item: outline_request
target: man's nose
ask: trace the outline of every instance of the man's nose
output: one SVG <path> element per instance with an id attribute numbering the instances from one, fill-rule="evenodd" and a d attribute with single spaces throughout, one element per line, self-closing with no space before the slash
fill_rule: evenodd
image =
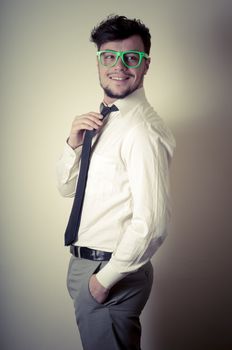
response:
<path id="1" fill-rule="evenodd" d="M 115 66 L 114 67 L 114 68 L 119 69 L 121 69 L 126 70 L 127 68 L 124 64 L 121 57 L 119 57 L 117 62 Z"/>

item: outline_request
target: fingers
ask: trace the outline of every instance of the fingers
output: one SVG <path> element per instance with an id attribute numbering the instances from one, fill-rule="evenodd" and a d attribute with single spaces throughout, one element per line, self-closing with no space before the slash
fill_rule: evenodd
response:
<path id="1" fill-rule="evenodd" d="M 103 118 L 101 114 L 100 113 L 90 112 L 89 113 L 79 116 L 77 116 L 74 120 L 72 124 L 71 132 L 73 133 L 77 133 L 84 130 L 89 130 L 98 129 L 103 125 L 102 118 Z"/>
<path id="2" fill-rule="evenodd" d="M 89 283 L 89 289 L 90 293 L 95 300 L 99 303 L 102 304 L 107 298 L 109 294 L 109 289 L 106 288 L 102 286 L 99 282 L 96 277 L 96 275 L 92 275 L 90 278 Z"/>
<path id="3" fill-rule="evenodd" d="M 72 128 L 75 129 L 76 132 L 82 130 L 88 130 L 99 129 L 103 124 L 102 120 L 102 115 L 98 113 L 90 112 L 90 113 L 79 116 L 76 117 L 73 122 Z"/>
<path id="4" fill-rule="evenodd" d="M 68 140 L 68 144 L 74 149 L 83 143 L 83 139 L 85 130 L 98 130 L 103 124 L 102 120 L 103 116 L 99 113 L 93 112 L 89 112 L 89 113 L 78 116 L 73 121 L 70 133 Z"/>

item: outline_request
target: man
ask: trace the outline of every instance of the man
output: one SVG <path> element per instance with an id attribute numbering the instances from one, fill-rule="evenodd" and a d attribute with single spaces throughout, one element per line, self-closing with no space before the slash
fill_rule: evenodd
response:
<path id="1" fill-rule="evenodd" d="M 74 119 L 64 152 L 58 163 L 58 189 L 64 197 L 76 197 L 66 233 L 66 245 L 71 245 L 70 250 L 72 254 L 68 272 L 68 290 L 74 302 L 76 317 L 84 350 L 140 350 L 141 328 L 139 318 L 151 291 L 153 276 L 152 266 L 150 260 L 166 236 L 166 226 L 170 211 L 169 202 L 168 170 L 175 143 L 172 135 L 146 99 L 143 86 L 144 77 L 149 68 L 150 34 L 148 28 L 138 20 L 132 20 L 122 16 L 110 16 L 91 32 L 91 39 L 97 46 L 97 60 L 100 84 L 104 92 L 102 111 L 113 105 L 105 118 L 98 112 L 89 112 Z M 89 131 L 93 131 L 91 158 L 88 165 L 83 145 Z M 76 221 L 77 215 L 81 217 L 73 230 L 72 220 Z M 88 176 L 83 174 L 82 163 L 86 165 Z"/>

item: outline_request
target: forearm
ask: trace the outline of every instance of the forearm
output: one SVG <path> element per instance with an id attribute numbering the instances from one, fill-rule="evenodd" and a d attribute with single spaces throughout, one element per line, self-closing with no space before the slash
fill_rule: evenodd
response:
<path id="1" fill-rule="evenodd" d="M 129 274 L 135 272 L 150 260 L 165 239 L 167 232 L 166 228 L 168 216 L 164 211 L 156 221 L 156 225 L 153 225 L 153 231 L 148 230 L 144 225 L 134 225 L 134 221 L 129 225 L 126 231 L 121 238 L 109 262 L 105 266 L 104 268 L 97 273 L 97 279 L 104 287 L 109 288 Z"/>
<path id="2" fill-rule="evenodd" d="M 65 197 L 73 197 L 75 193 L 76 184 L 79 171 L 79 167 L 81 151 L 82 147 L 79 147 L 74 150 L 66 143 L 65 146 L 63 153 L 59 160 L 58 160 L 56 169 L 57 179 L 57 187 L 61 195 Z"/>

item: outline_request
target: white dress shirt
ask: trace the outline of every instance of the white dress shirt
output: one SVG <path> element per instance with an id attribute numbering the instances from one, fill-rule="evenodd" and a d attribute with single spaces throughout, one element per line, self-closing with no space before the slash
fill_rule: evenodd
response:
<path id="1" fill-rule="evenodd" d="M 150 105 L 145 96 L 144 89 L 140 88 L 125 98 L 117 100 L 114 104 L 118 107 L 119 111 L 113 112 L 104 120 L 104 124 L 101 130 L 93 139 L 92 153 L 89 170 L 80 226 L 76 245 L 114 253 L 109 261 L 97 274 L 97 278 L 104 287 L 109 288 L 129 273 L 135 272 L 152 257 L 165 238 L 167 222 L 170 215 L 169 186 L 169 165 L 175 146 L 175 141 L 170 131 Z M 82 145 L 74 150 L 66 144 L 63 154 L 57 164 L 58 189 L 64 197 L 74 197 L 79 170 Z"/>

